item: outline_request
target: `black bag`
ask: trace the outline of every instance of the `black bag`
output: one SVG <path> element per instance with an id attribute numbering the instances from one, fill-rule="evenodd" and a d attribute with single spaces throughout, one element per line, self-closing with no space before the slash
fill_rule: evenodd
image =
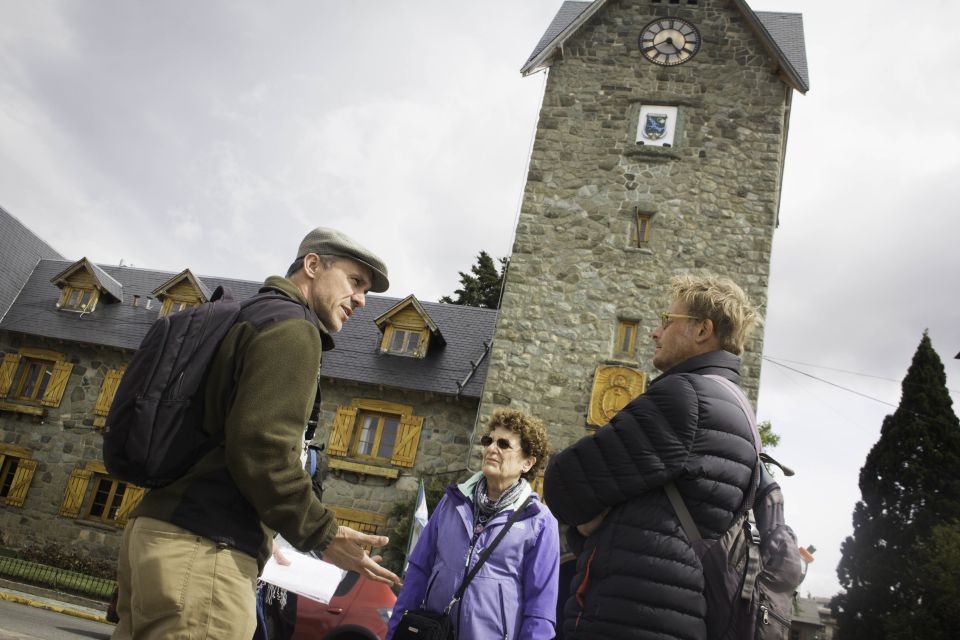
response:
<path id="1" fill-rule="evenodd" d="M 437 613 L 422 609 L 405 611 L 393 636 L 393 640 L 455 640 L 456 637 L 448 611 Z"/>
<path id="2" fill-rule="evenodd" d="M 414 610 L 406 610 L 392 636 L 393 640 L 456 640 L 456 634 L 450 616 L 450 611 L 457 602 L 461 600 L 468 585 L 518 518 L 521 513 L 532 500 L 529 496 L 514 512 L 488 547 L 483 552 L 474 566 L 466 576 L 443 612 L 433 612 L 424 608 L 425 602 L 421 603 L 421 608 Z M 472 545 L 468 555 L 472 550 Z"/>
<path id="3" fill-rule="evenodd" d="M 702 565 L 705 580 L 706 618 L 707 633 L 710 640 L 789 640 L 794 592 L 804 577 L 797 539 L 793 531 L 784 521 L 782 491 L 763 464 L 767 462 L 780 466 L 786 476 L 794 473 L 764 453 L 759 453 L 750 487 L 743 506 L 724 535 L 716 540 L 702 538 L 691 515 L 674 483 L 664 485 L 667 495 Z M 755 417 L 743 392 L 731 382 L 710 374 L 733 393 L 752 426 L 756 429 Z"/>
<path id="4" fill-rule="evenodd" d="M 258 295 L 241 303 L 234 300 L 229 290 L 221 286 L 216 289 L 209 302 L 156 320 L 134 354 L 117 390 L 107 418 L 103 438 L 103 461 L 111 475 L 142 487 L 151 488 L 165 486 L 180 477 L 201 457 L 222 441 L 222 437 L 210 437 L 202 431 L 204 386 L 207 373 L 223 339 L 247 305 L 263 300 L 282 300 L 299 304 L 283 295 Z"/>

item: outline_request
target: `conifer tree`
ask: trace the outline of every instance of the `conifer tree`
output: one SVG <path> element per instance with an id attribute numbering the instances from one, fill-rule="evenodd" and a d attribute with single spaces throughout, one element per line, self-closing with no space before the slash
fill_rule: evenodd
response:
<path id="1" fill-rule="evenodd" d="M 471 274 L 459 272 L 461 287 L 455 291 L 456 299 L 445 296 L 440 299 L 440 303 L 447 303 L 495 309 L 499 308 L 500 298 L 503 280 L 508 263 L 508 258 L 499 258 L 500 268 L 499 273 L 492 258 L 485 251 L 481 251 L 478 256 L 476 264 L 471 267 Z"/>
<path id="2" fill-rule="evenodd" d="M 833 600 L 841 640 L 935 640 L 955 637 L 941 624 L 923 615 L 924 608 L 942 599 L 934 583 L 925 575 L 932 553 L 948 553 L 951 547 L 943 530 L 934 531 L 937 526 L 960 522 L 960 424 L 953 410 L 942 363 L 925 331 L 903 383 L 900 405 L 883 423 L 880 438 L 870 451 L 860 473 L 859 484 L 862 496 L 853 513 L 853 535 L 844 541 L 838 571 L 839 581 L 846 591 Z"/>

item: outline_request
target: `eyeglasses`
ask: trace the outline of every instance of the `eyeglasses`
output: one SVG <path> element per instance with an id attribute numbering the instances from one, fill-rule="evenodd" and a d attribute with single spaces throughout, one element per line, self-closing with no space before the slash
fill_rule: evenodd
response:
<path id="1" fill-rule="evenodd" d="M 660 314 L 661 324 L 661 328 L 666 329 L 671 323 L 671 319 L 685 319 L 702 320 L 702 318 L 685 314 L 676 314 L 667 312 L 663 312 Z"/>
<path id="2" fill-rule="evenodd" d="M 480 444 L 485 448 L 496 442 L 498 448 L 502 450 L 509 450 L 515 448 L 509 440 L 505 438 L 499 438 L 495 440 L 490 435 L 485 435 L 480 438 Z"/>

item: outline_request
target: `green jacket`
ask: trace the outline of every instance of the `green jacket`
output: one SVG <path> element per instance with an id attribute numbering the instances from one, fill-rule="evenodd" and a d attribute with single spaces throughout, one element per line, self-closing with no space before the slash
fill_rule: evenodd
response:
<path id="1" fill-rule="evenodd" d="M 237 324 L 228 333 L 212 363 L 205 390 L 204 431 L 224 441 L 197 462 L 188 473 L 170 485 L 149 491 L 132 515 L 160 519 L 257 557 L 261 571 L 270 554 L 274 530 L 301 551 L 323 550 L 337 532 L 335 516 L 316 497 L 300 458 L 305 428 L 317 393 L 321 352 L 333 348 L 333 341 L 294 284 L 288 279 L 275 276 L 268 278 L 259 292 L 286 295 L 290 300 L 265 300 L 245 307 Z"/>

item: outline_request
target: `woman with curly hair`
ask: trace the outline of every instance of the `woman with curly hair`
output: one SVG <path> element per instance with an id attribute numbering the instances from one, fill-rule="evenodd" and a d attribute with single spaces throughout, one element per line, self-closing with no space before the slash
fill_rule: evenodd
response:
<path id="1" fill-rule="evenodd" d="M 528 481 L 536 476 L 548 453 L 545 427 L 541 421 L 518 410 L 499 410 L 491 417 L 486 434 L 480 440 L 482 451 L 481 470 L 463 483 L 448 487 L 411 553 L 403 587 L 395 604 L 387 636 L 390 640 L 405 611 L 422 608 L 437 612 L 444 611 L 466 575 L 517 509 L 521 509 L 517 519 L 465 590 L 464 597 L 449 610 L 459 640 L 486 640 L 493 638 L 544 640 L 554 638 L 559 564 L 559 542 L 557 521 L 532 490 Z"/>

